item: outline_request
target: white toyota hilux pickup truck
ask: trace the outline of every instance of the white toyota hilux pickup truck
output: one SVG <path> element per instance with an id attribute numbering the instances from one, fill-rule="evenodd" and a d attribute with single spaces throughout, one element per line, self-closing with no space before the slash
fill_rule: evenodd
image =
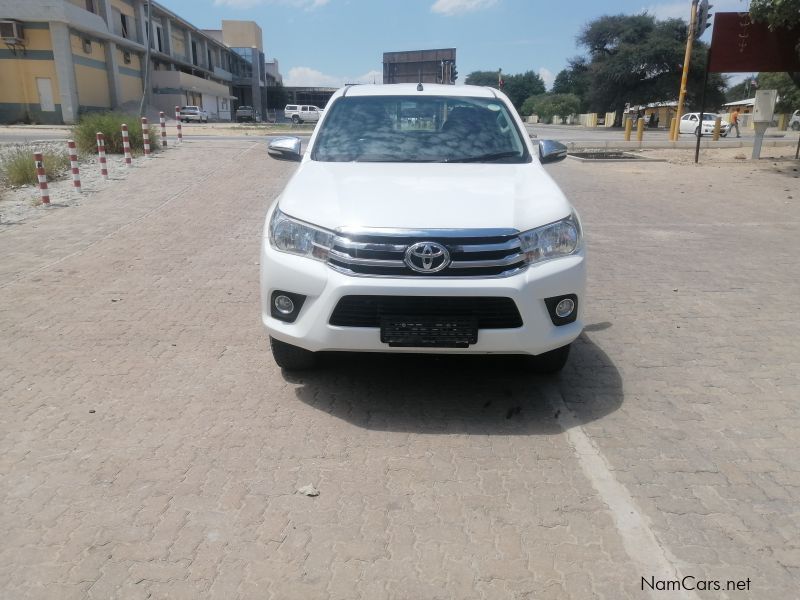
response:
<path id="1" fill-rule="evenodd" d="M 566 363 L 570 344 L 581 334 L 586 276 L 584 244 L 579 216 L 541 164 L 564 159 L 566 147 L 546 139 L 534 145 L 509 99 L 499 91 L 487 87 L 399 84 L 348 86 L 336 92 L 304 151 L 299 138 L 278 138 L 269 143 L 268 151 L 274 158 L 300 161 L 299 167 L 266 215 L 260 259 L 262 320 L 270 337 L 273 357 L 286 370 L 312 368 L 320 351 L 504 354 L 530 354 L 535 371 L 556 372 Z"/>

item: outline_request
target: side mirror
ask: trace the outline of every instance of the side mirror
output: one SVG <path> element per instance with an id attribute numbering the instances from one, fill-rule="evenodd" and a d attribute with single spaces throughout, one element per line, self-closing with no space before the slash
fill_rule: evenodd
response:
<path id="1" fill-rule="evenodd" d="M 268 152 L 271 157 L 282 160 L 300 161 L 302 157 L 301 152 L 301 140 L 296 137 L 284 137 L 272 140 L 268 145 Z"/>
<path id="2" fill-rule="evenodd" d="M 568 149 L 565 145 L 553 140 L 539 140 L 539 157 L 542 164 L 558 162 L 566 158 Z"/>

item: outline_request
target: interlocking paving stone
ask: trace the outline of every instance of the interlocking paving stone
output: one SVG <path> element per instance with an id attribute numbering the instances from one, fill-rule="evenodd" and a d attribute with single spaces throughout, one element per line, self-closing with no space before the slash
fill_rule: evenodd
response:
<path id="1" fill-rule="evenodd" d="M 642 598 L 639 573 L 604 500 L 584 475 L 547 396 L 559 393 L 636 504 L 681 573 L 712 579 L 752 577 L 753 597 L 786 597 L 797 589 L 800 477 L 796 442 L 799 332 L 792 299 L 798 296 L 797 207 L 773 192 L 776 174 L 755 170 L 735 179 L 733 166 L 702 171 L 714 187 L 677 185 L 697 173 L 691 166 L 661 163 L 638 167 L 562 163 L 549 168 L 582 213 L 591 257 L 587 331 L 576 343 L 566 371 L 555 380 L 532 377 L 507 360 L 360 356 L 329 356 L 319 372 L 286 376 L 275 367 L 258 317 L 258 254 L 264 215 L 296 165 L 268 159 L 262 142 L 190 141 L 78 205 L 0 231 L 0 393 L 0 536 L 0 596 L 12 598 Z M 322 493 L 313 499 L 295 492 L 310 482 Z"/>

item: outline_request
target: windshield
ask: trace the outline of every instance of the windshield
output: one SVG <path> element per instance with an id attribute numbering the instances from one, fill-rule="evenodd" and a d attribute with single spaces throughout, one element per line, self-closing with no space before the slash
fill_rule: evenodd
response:
<path id="1" fill-rule="evenodd" d="M 519 132 L 503 102 L 493 98 L 417 96 L 339 97 L 328 110 L 311 155 L 312 160 L 328 162 L 478 162 L 512 163 L 529 162 L 530 158 Z"/>
<path id="2" fill-rule="evenodd" d="M 704 121 L 714 121 L 717 117 L 719 115 L 713 114 L 704 113 L 703 118 Z"/>

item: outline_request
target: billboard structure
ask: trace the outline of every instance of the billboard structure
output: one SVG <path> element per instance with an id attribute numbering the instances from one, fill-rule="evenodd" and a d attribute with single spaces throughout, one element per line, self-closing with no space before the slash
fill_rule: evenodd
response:
<path id="1" fill-rule="evenodd" d="M 454 84 L 457 78 L 456 63 L 456 49 L 452 48 L 440 49 L 393 52 L 383 53 L 383 84 L 400 83 L 433 83 Z"/>
<path id="2" fill-rule="evenodd" d="M 752 72 L 800 72 L 800 57 L 795 49 L 800 39 L 800 29 L 776 28 L 772 30 L 764 23 L 753 23 L 749 13 L 726 12 L 715 14 L 708 68 L 709 72 L 733 73 Z"/>

